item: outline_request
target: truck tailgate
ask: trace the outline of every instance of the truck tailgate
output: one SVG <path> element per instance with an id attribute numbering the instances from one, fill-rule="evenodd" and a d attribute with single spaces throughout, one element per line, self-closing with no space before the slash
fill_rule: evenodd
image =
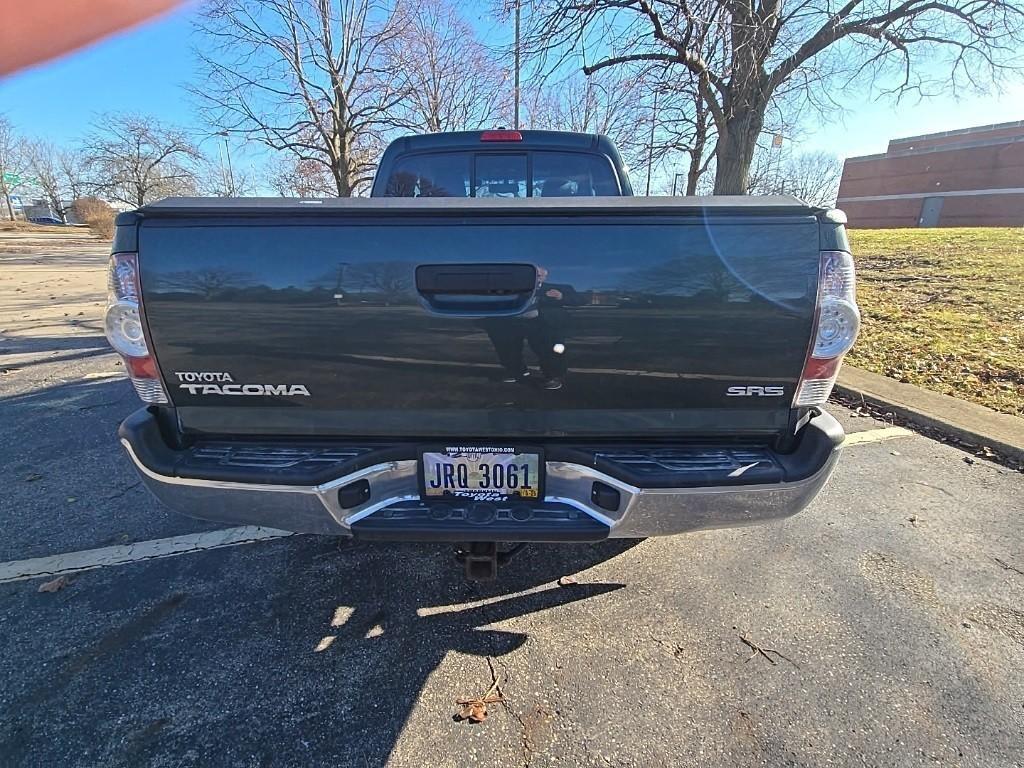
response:
<path id="1" fill-rule="evenodd" d="M 561 436 L 733 435 L 779 433 L 788 423 L 793 393 L 804 363 L 814 319 L 819 258 L 817 213 L 792 201 L 787 205 L 733 200 L 706 206 L 636 198 L 561 202 L 545 200 L 358 200 L 308 204 L 160 204 L 141 210 L 137 234 L 145 321 L 155 356 L 182 429 L 195 433 L 392 436 Z"/>

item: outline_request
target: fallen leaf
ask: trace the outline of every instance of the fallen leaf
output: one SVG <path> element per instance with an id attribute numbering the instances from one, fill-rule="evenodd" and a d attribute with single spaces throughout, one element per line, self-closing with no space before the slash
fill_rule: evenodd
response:
<path id="1" fill-rule="evenodd" d="M 49 593 L 56 592 L 68 585 L 69 582 L 66 576 L 61 576 L 43 583 L 38 587 L 38 592 L 43 593 Z"/>
<path id="2" fill-rule="evenodd" d="M 482 723 L 487 719 L 488 715 L 487 705 L 504 702 L 504 696 L 499 687 L 499 681 L 493 669 L 493 664 L 488 656 L 488 663 L 491 668 L 492 682 L 485 694 L 481 697 L 457 700 L 456 702 L 461 708 L 454 718 L 458 721 L 468 720 L 473 723 Z"/>
<path id="3" fill-rule="evenodd" d="M 30 473 L 25 479 L 26 482 L 33 482 L 42 479 L 44 475 L 37 473 Z"/>
<path id="4" fill-rule="evenodd" d="M 464 720 L 469 720 L 475 723 L 484 722 L 488 716 L 488 710 L 485 702 L 481 700 L 470 700 L 458 703 L 463 704 L 457 719 Z"/>
<path id="5" fill-rule="evenodd" d="M 559 578 L 558 583 L 561 586 L 569 586 L 578 584 L 576 577 L 566 575 Z"/>
<path id="6" fill-rule="evenodd" d="M 461 706 L 460 712 L 456 715 L 456 719 L 460 721 L 465 720 L 475 723 L 480 723 L 485 721 L 488 717 L 488 711 L 487 704 L 501 703 L 504 699 L 501 694 L 490 694 L 482 698 L 478 699 L 459 700 L 455 702 Z"/>

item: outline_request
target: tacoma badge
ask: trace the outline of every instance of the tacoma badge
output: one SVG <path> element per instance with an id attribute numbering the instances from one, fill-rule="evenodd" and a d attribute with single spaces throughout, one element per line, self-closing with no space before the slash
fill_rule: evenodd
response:
<path id="1" fill-rule="evenodd" d="M 211 372 L 175 371 L 180 383 L 178 387 L 193 395 L 252 396 L 311 396 L 306 386 L 299 384 L 261 384 L 251 383 L 245 384 L 235 383 L 234 379 L 228 372 Z"/>

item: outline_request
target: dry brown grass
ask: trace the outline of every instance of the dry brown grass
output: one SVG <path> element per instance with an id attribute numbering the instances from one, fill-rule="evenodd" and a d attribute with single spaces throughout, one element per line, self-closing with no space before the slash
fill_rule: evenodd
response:
<path id="1" fill-rule="evenodd" d="M 79 220 L 84 223 L 98 236 L 104 239 L 112 239 L 114 232 L 116 215 L 112 208 L 105 202 L 96 198 L 82 198 L 73 202 L 73 207 Z"/>
<path id="2" fill-rule="evenodd" d="M 850 234 L 858 270 L 858 298 L 864 320 L 860 337 L 848 358 L 851 364 L 903 381 L 975 402 L 1013 415 L 1024 416 L 1024 228 L 958 228 L 954 229 L 854 230 Z"/>
<path id="3" fill-rule="evenodd" d="M 9 220 L 0 220 L 0 232 L 17 232 L 40 233 L 61 233 L 66 232 L 66 228 L 60 226 L 42 225 L 20 220 L 11 221 Z"/>

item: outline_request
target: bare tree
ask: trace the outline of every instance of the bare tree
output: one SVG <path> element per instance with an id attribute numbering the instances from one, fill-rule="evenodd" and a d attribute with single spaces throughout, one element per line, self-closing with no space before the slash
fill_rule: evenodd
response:
<path id="1" fill-rule="evenodd" d="M 791 194 L 812 205 L 829 207 L 835 204 L 843 165 L 836 155 L 821 151 L 794 153 L 778 148 L 761 148 L 755 155 L 751 170 L 748 192 L 752 194 Z"/>
<path id="2" fill-rule="evenodd" d="M 0 115 L 0 192 L 7 215 L 12 222 L 15 218 L 11 196 L 16 190 L 17 182 L 12 181 L 25 172 L 28 164 L 25 149 L 25 143 L 15 132 L 12 125 L 4 116 Z"/>
<path id="3" fill-rule="evenodd" d="M 182 131 L 165 125 L 151 117 L 125 113 L 105 115 L 94 123 L 93 130 L 85 139 L 85 152 L 95 188 L 110 198 L 137 207 L 165 196 L 195 193 L 196 175 L 192 165 L 202 157 L 194 145 Z"/>
<path id="4" fill-rule="evenodd" d="M 393 115 L 404 94 L 402 86 L 386 69 L 386 48 L 400 35 L 406 16 L 396 12 L 392 4 L 370 0 L 212 0 L 203 6 L 197 26 L 203 42 L 197 53 L 201 63 L 201 84 L 193 88 L 205 119 L 220 130 L 295 156 L 296 160 L 321 164 L 331 174 L 337 196 L 351 196 L 370 183 L 385 131 L 394 125 Z"/>
<path id="5" fill-rule="evenodd" d="M 32 187 L 46 203 L 50 210 L 60 218 L 66 220 L 72 202 L 88 196 L 92 191 L 87 160 L 78 148 L 59 147 L 48 141 L 39 140 L 24 143 L 25 168 L 32 176 Z"/>
<path id="6" fill-rule="evenodd" d="M 265 174 L 266 183 L 281 197 L 325 197 L 337 194 L 334 178 L 323 164 L 310 160 L 302 159 L 290 154 L 280 153 L 268 162 Z"/>
<path id="7" fill-rule="evenodd" d="M 252 173 L 238 167 L 229 165 L 227 157 L 219 150 L 215 156 L 204 155 L 197 165 L 197 186 L 201 195 L 215 197 L 233 197 L 250 195 L 254 193 L 256 189 L 255 179 Z"/>
<path id="8" fill-rule="evenodd" d="M 660 62 L 677 69 L 680 79 L 693 79 L 714 120 L 717 133 L 715 194 L 742 194 L 748 186 L 749 171 L 768 108 L 775 98 L 797 91 L 813 101 L 835 83 L 870 80 L 873 76 L 898 72 L 894 93 L 923 92 L 937 84 L 927 74 L 937 70 L 913 66 L 921 57 L 946 64 L 940 82 L 979 85 L 1021 65 L 1020 51 L 1024 35 L 1024 8 L 1018 0 L 804 0 L 788 3 L 780 0 L 539 0 L 530 39 L 533 51 L 565 57 L 565 51 L 598 51 L 597 60 L 582 67 L 587 74 L 625 64 Z M 712 57 L 703 45 L 715 37 L 715 30 L 722 30 L 721 46 Z"/>
<path id="9" fill-rule="evenodd" d="M 637 78 L 629 77 L 616 78 L 607 76 L 582 77 L 573 72 L 570 76 L 556 80 L 550 79 L 536 80 L 525 88 L 526 113 L 532 128 L 600 133 L 611 135 L 620 132 L 630 125 L 635 131 L 638 112 L 642 110 L 643 86 Z"/>
<path id="10" fill-rule="evenodd" d="M 504 74 L 485 47 L 477 38 L 475 31 L 460 15 L 453 0 L 417 0 L 401 7 L 401 33 L 390 39 L 385 47 L 385 62 L 396 82 L 396 89 L 405 96 L 397 105 L 399 118 L 404 127 L 429 132 L 468 130 L 485 127 L 506 116 L 510 108 L 504 86 Z"/>
<path id="11" fill-rule="evenodd" d="M 717 139 L 711 112 L 706 101 L 700 96 L 699 92 L 692 92 L 689 99 L 693 105 L 693 115 L 691 123 L 693 127 L 692 138 L 685 146 L 685 150 L 689 158 L 689 165 L 687 173 L 687 181 L 685 193 L 688 196 L 696 194 L 701 179 L 708 169 L 711 162 L 714 157 Z"/>
<path id="12" fill-rule="evenodd" d="M 62 220 L 66 220 L 66 213 L 65 204 L 67 191 L 63 181 L 61 169 L 57 161 L 57 148 L 49 142 L 39 140 L 26 144 L 27 163 L 35 179 L 35 185 L 39 190 L 49 209 Z"/>
<path id="13" fill-rule="evenodd" d="M 678 168 L 677 159 L 682 154 L 686 159 L 684 174 L 673 172 L 669 187 L 672 193 L 691 195 L 697 194 L 700 183 L 713 165 L 717 135 L 713 118 L 705 100 L 692 80 L 672 78 L 662 67 L 659 71 L 649 70 L 644 79 L 652 83 L 652 90 L 659 91 L 659 107 L 657 115 L 650 115 L 657 123 L 649 161 L 667 167 Z M 677 184 L 675 175 L 685 175 L 685 184 Z"/>
<path id="14" fill-rule="evenodd" d="M 637 127 L 647 120 L 647 108 L 644 101 L 646 88 L 641 77 L 634 73 L 601 73 L 588 78 L 575 71 L 564 78 L 546 78 L 536 75 L 528 79 L 522 93 L 528 126 L 535 129 L 572 131 L 608 135 L 620 150 L 629 164 L 635 164 L 647 157 L 646 137 Z"/>
<path id="15" fill-rule="evenodd" d="M 786 191 L 811 204 L 823 207 L 835 206 L 843 167 L 842 163 L 836 155 L 826 152 L 806 152 L 795 155 L 786 166 Z"/>
<path id="16" fill-rule="evenodd" d="M 62 147 L 55 150 L 55 164 L 65 191 L 66 199 L 74 201 L 90 194 L 92 188 L 89 178 L 89 163 L 82 150 L 77 147 Z"/>

